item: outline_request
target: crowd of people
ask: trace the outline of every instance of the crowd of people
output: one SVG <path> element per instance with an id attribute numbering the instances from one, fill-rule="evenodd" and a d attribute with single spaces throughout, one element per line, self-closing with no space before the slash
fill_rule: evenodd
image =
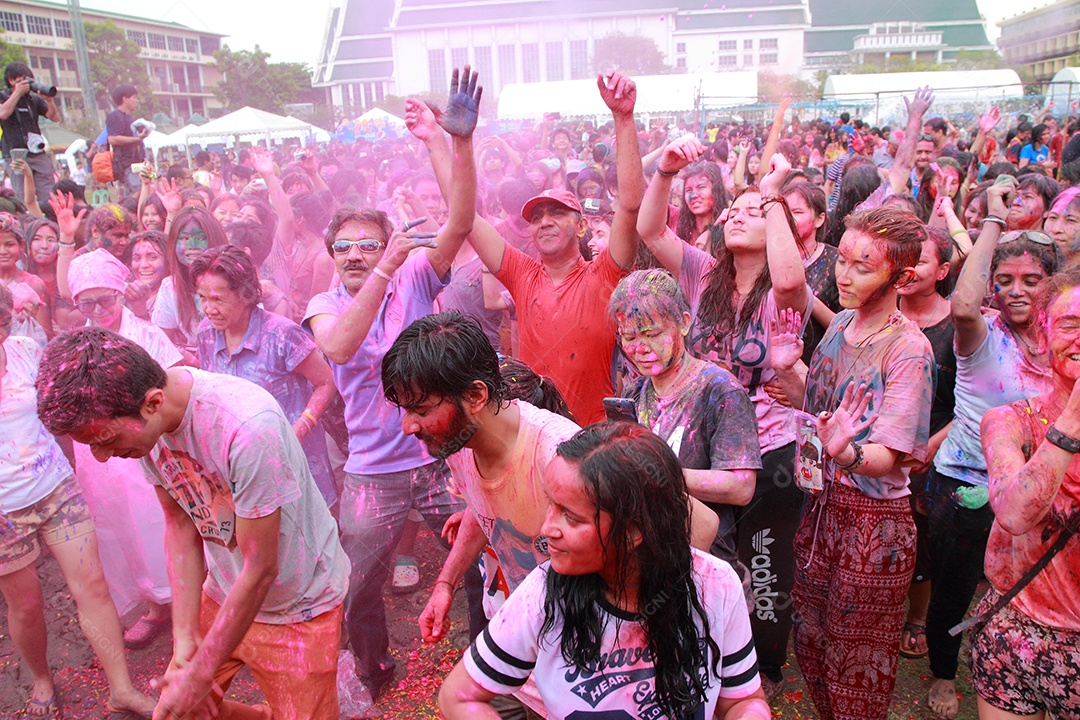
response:
<path id="1" fill-rule="evenodd" d="M 196 153 L 192 165 L 144 163 L 134 87 L 117 87 L 107 131 L 119 201 L 90 207 L 74 182 L 40 177 L 42 162 L 3 151 L 19 187 L 0 192 L 0 481 L 0 579 L 10 635 L 31 676 L 27 715 L 58 717 L 37 561 L 44 543 L 56 558 L 78 607 L 80 623 L 109 680 L 108 710 L 146 718 L 338 718 L 338 648 L 351 652 L 358 678 L 376 699 L 394 681 L 383 589 L 416 582 L 400 559 L 422 521 L 449 551 L 418 620 L 424 642 L 446 638 L 454 594 L 465 589 L 471 647 L 442 683 L 440 709 L 452 718 L 770 718 L 792 646 L 820 719 L 886 719 L 900 656 L 930 658 L 929 705 L 938 717 L 955 717 L 962 632 L 967 631 L 980 718 L 1080 717 L 1080 486 L 1080 187 L 1080 117 L 1003 118 L 996 107 L 969 121 L 933 115 L 930 88 L 907 97 L 904 128 L 875 127 L 849 116 L 800 120 L 782 102 L 771 125 L 637 122 L 635 82 L 614 71 L 596 79 L 612 120 L 602 125 L 551 118 L 497 134 L 477 130 L 482 89 L 469 67 L 453 72 L 446 108 L 409 99 L 406 139 Z M 121 647 L 137 649 L 170 631 L 173 657 L 152 698 L 133 685 Z M 236 672 L 250 667 L 266 701 L 250 707 L 222 699 Z M 13 101 L 52 111 L 28 91 L 29 67 L 5 72 Z M 139 607 L 146 613 L 125 630 L 119 618 Z M 965 622 L 983 577 L 991 587 Z"/>

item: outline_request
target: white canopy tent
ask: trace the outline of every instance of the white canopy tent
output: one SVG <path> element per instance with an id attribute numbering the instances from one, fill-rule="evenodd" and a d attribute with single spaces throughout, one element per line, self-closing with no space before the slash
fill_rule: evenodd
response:
<path id="1" fill-rule="evenodd" d="M 1080 100 L 1080 67 L 1065 67 L 1057 72 L 1048 85 L 1047 93 L 1054 103 L 1055 114 L 1071 115 L 1076 113 L 1071 109 L 1071 103 Z"/>
<path id="2" fill-rule="evenodd" d="M 315 133 L 315 128 L 310 124 L 295 118 L 280 116 L 250 107 L 246 107 L 189 130 L 184 133 L 185 144 L 197 143 L 204 146 L 213 143 L 220 143 L 231 146 L 243 141 L 268 144 L 275 140 L 290 138 L 298 138 L 303 141 Z"/>
<path id="3" fill-rule="evenodd" d="M 684 113 L 698 109 L 703 98 L 708 98 L 710 104 L 737 105 L 751 104 L 757 101 L 757 73 L 750 71 L 709 74 L 678 74 L 640 77 L 634 78 L 638 91 L 635 112 L 641 114 Z M 536 83 L 518 83 L 506 85 L 500 94 L 497 115 L 500 120 L 537 119 L 548 113 L 559 113 L 564 116 L 604 116 L 610 113 L 599 94 L 595 79 Z"/>
<path id="4" fill-rule="evenodd" d="M 907 115 L 902 97 L 913 95 L 918 88 L 928 86 L 934 91 L 935 106 L 940 107 L 955 103 L 976 102 L 984 106 L 995 102 L 1024 97 L 1023 86 L 1015 70 L 947 71 L 832 75 L 827 78 L 823 92 L 823 99 L 836 101 L 840 105 L 867 109 L 862 116 L 867 122 L 898 121 Z"/>
<path id="5" fill-rule="evenodd" d="M 171 141 L 171 135 L 155 130 L 154 130 L 143 140 L 144 146 L 156 153 L 160 148 L 172 146 Z"/>

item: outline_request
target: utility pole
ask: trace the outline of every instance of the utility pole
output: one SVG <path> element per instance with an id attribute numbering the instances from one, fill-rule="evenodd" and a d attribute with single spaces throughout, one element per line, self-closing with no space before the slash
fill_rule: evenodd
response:
<path id="1" fill-rule="evenodd" d="M 93 89 L 87 41 L 79 0 L 68 0 L 70 22 L 72 27 L 74 49 L 83 97 L 85 117 L 92 119 L 96 125 L 99 120 L 97 104 Z"/>

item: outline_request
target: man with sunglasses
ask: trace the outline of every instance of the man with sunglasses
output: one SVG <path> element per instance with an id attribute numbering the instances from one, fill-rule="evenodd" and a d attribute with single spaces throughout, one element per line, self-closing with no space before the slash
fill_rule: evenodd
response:
<path id="1" fill-rule="evenodd" d="M 380 369 L 383 356 L 406 325 L 433 312 L 433 302 L 447 284 L 452 261 L 472 228 L 476 190 L 472 140 L 482 90 L 477 85 L 477 76 L 466 67 L 461 77 L 454 69 L 447 111 L 439 114 L 439 125 L 453 137 L 453 179 L 448 220 L 437 235 L 411 232 L 409 224 L 395 229 L 381 210 L 341 208 L 331 222 L 325 238 L 342 283 L 338 288 L 312 297 L 304 319 L 329 362 L 345 405 L 345 419 L 349 434 L 349 454 L 340 508 L 341 539 L 353 565 L 346 607 L 346 627 L 359 676 L 374 697 L 393 676 L 396 662 L 390 657 L 382 588 L 410 509 L 418 509 L 438 535 L 449 516 L 465 506 L 449 493 L 447 465 L 433 458 L 418 439 L 404 434 L 399 410 L 383 397 Z M 476 611 L 481 613 L 479 573 L 472 571 Z"/>

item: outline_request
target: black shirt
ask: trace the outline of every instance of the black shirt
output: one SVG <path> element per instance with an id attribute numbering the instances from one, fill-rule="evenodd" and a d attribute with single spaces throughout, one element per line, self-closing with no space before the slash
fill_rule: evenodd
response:
<path id="1" fill-rule="evenodd" d="M 39 118 L 48 112 L 48 103 L 38 94 L 31 92 L 21 98 L 18 102 L 15 109 L 9 117 L 0 121 L 0 128 L 3 132 L 0 147 L 5 158 L 10 159 L 11 150 L 15 148 L 27 148 L 27 134 L 31 132 L 41 135 L 39 124 Z M 10 88 L 0 91 L 0 103 L 6 102 L 11 96 L 12 92 Z M 40 153 L 45 148 L 29 148 Z"/>
<path id="2" fill-rule="evenodd" d="M 143 142 L 119 145 L 112 145 L 114 170 L 119 170 L 118 180 L 128 170 L 133 163 L 145 161 L 145 152 Z M 134 118 L 121 110 L 117 109 L 108 114 L 106 121 L 106 131 L 108 137 L 119 136 L 136 137 L 131 128 Z"/>

